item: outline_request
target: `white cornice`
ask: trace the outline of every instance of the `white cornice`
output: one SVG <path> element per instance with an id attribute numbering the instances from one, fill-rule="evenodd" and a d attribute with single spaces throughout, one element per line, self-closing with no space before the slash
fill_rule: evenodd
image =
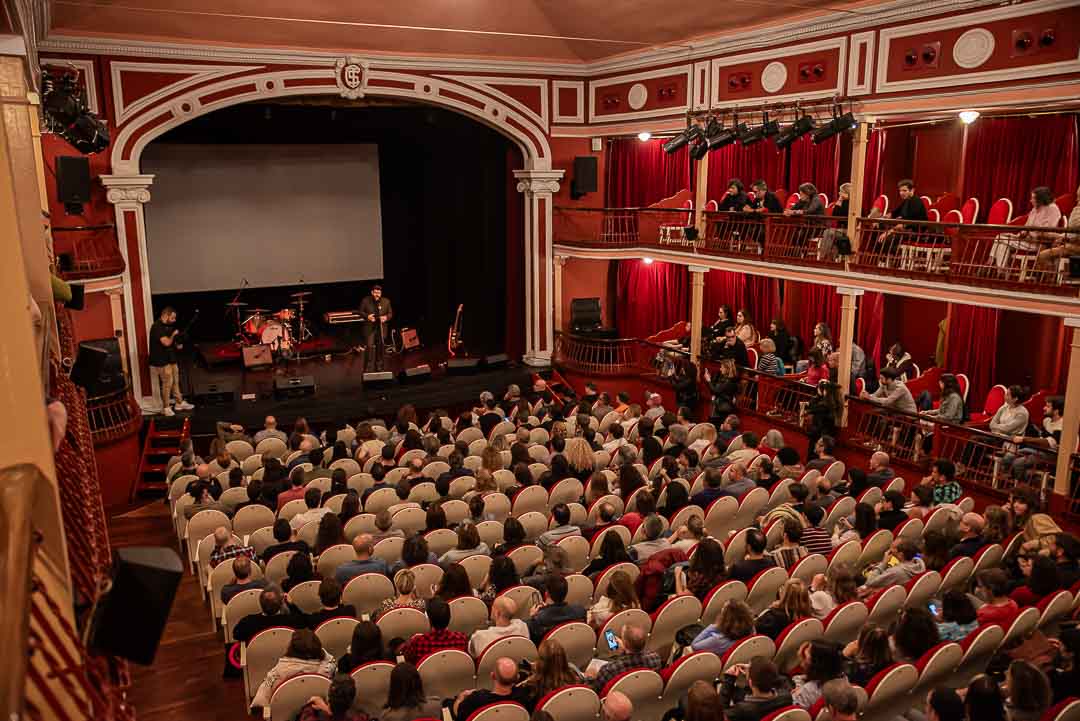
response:
<path id="1" fill-rule="evenodd" d="M 351 50 L 347 54 L 358 54 L 387 68 L 449 72 L 483 72 L 533 74 L 552 76 L 591 77 L 715 57 L 779 45 L 789 42 L 876 28 L 886 19 L 890 23 L 925 19 L 928 15 L 982 8 L 1001 4 L 998 0 L 889 0 L 878 5 L 770 26 L 752 31 L 733 32 L 724 36 L 683 42 L 671 46 L 650 49 L 615 58 L 588 63 L 488 59 L 461 57 L 408 57 L 396 54 Z M 39 51 L 53 53 L 77 53 L 191 60 L 233 61 L 243 63 L 264 63 L 321 65 L 340 57 L 348 51 L 312 51 L 276 48 L 253 48 L 197 44 L 148 42 L 113 38 L 54 35 L 39 43 Z"/>

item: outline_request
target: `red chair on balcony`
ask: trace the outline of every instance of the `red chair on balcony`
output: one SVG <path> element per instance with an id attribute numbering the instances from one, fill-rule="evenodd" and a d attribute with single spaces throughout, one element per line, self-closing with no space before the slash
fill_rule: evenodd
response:
<path id="1" fill-rule="evenodd" d="M 694 245 L 697 241 L 688 241 L 685 236 L 685 228 L 693 224 L 693 200 L 686 200 L 681 207 L 687 209 L 684 217 L 682 213 L 672 213 L 683 222 L 669 223 L 662 223 L 659 227 L 659 242 L 662 244 L 673 244 L 682 245 L 687 244 Z"/>
<path id="2" fill-rule="evenodd" d="M 919 197 L 922 202 L 925 208 L 928 212 L 933 206 L 933 200 L 928 196 L 924 195 Z"/>
<path id="3" fill-rule="evenodd" d="M 961 222 L 965 224 L 971 224 L 975 223 L 978 217 L 980 208 L 979 200 L 974 197 L 970 197 L 963 205 L 960 209 L 961 218 Z"/>
<path id="4" fill-rule="evenodd" d="M 991 206 L 988 212 L 987 223 L 993 225 L 1006 225 L 1011 223 L 1013 209 L 1011 200 L 1007 198 L 998 198 Z"/>
<path id="5" fill-rule="evenodd" d="M 872 209 L 878 210 L 882 216 L 887 215 L 889 208 L 889 198 L 883 194 L 876 199 L 872 205 Z"/>
<path id="6" fill-rule="evenodd" d="M 819 197 L 822 203 L 823 207 L 828 208 L 829 206 L 829 199 L 826 193 L 819 193 Z"/>
<path id="7" fill-rule="evenodd" d="M 944 216 L 953 210 L 960 208 L 959 200 L 954 194 L 946 192 L 937 198 L 932 205 L 932 209 L 936 209 L 941 216 Z"/>
<path id="8" fill-rule="evenodd" d="M 792 193 L 789 197 L 788 195 L 785 205 L 785 209 L 792 209 L 799 199 L 799 193 Z"/>

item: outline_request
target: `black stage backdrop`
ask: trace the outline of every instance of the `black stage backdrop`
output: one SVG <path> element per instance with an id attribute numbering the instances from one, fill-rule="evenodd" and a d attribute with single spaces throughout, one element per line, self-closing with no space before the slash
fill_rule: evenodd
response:
<path id="1" fill-rule="evenodd" d="M 161 143 L 377 143 L 379 150 L 385 294 L 393 301 L 396 327 L 417 327 L 424 346 L 443 345 L 459 302 L 464 304 L 463 332 L 470 353 L 494 352 L 506 349 L 507 328 L 524 320 L 507 318 L 507 292 L 523 294 L 523 270 L 519 267 L 521 252 L 511 249 L 508 268 L 508 244 L 521 244 L 521 227 L 508 232 L 507 213 L 509 169 L 521 167 L 520 152 L 508 139 L 486 126 L 447 110 L 414 106 L 330 107 L 320 100 L 302 100 L 292 104 L 245 104 L 198 117 L 161 137 Z M 181 327 L 198 307 L 200 320 L 192 334 L 196 340 L 223 340 L 232 336 L 234 328 L 223 307 L 237 291 L 154 294 L 154 316 L 167 304 L 177 308 Z M 366 281 L 310 285 L 312 304 L 307 317 L 321 325 L 324 311 L 355 308 L 372 283 Z M 288 308 L 289 294 L 300 288 L 245 289 L 241 298 L 253 307 Z M 236 271 L 238 287 L 244 274 L 240 267 Z"/>

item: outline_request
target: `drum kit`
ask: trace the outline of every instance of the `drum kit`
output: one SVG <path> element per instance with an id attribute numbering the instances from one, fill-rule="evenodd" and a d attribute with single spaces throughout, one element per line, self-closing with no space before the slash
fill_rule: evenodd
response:
<path id="1" fill-rule="evenodd" d="M 264 308 L 247 309 L 248 303 L 238 300 L 234 300 L 226 304 L 229 314 L 233 315 L 237 330 L 236 337 L 241 346 L 265 345 L 269 347 L 274 356 L 287 359 L 297 357 L 299 344 L 313 337 L 305 318 L 305 307 L 311 303 L 308 299 L 312 294 L 309 290 L 291 294 L 291 306 L 277 311 Z"/>

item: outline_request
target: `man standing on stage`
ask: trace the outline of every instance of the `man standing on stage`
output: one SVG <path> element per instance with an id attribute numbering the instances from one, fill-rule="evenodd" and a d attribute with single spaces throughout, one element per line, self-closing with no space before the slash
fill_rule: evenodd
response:
<path id="1" fill-rule="evenodd" d="M 172 307 L 165 307 L 161 312 L 159 320 L 151 326 L 149 334 L 149 363 L 152 380 L 156 389 L 160 386 L 162 405 L 161 413 L 167 416 L 176 415 L 170 406 L 171 396 L 175 397 L 177 410 L 191 410 L 195 407 L 183 399 L 180 389 L 179 369 L 177 363 L 176 350 L 182 347 L 181 343 L 182 339 L 178 338 L 180 331 L 175 328 L 176 312 Z"/>
<path id="2" fill-rule="evenodd" d="M 371 290 L 370 296 L 364 298 L 360 305 L 360 315 L 365 318 L 363 333 L 365 351 L 364 370 L 382 371 L 385 357 L 387 338 L 389 331 L 388 322 L 393 316 L 390 300 L 382 296 L 382 289 L 381 285 L 374 285 Z"/>

